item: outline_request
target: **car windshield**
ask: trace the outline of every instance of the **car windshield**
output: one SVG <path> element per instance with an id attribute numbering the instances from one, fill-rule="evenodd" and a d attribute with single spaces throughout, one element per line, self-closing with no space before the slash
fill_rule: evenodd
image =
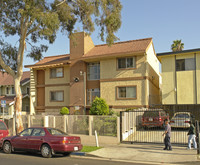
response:
<path id="1" fill-rule="evenodd" d="M 189 115 L 187 114 L 177 114 L 176 113 L 175 118 L 189 118 Z"/>
<path id="2" fill-rule="evenodd" d="M 142 116 L 147 117 L 158 117 L 159 116 L 159 112 L 157 111 L 147 111 L 149 112 L 144 112 L 144 115 Z"/>
<path id="3" fill-rule="evenodd" d="M 58 135 L 66 135 L 68 134 L 60 130 L 52 128 L 49 128 L 47 129 L 50 134 L 53 135 L 57 136 Z"/>
<path id="4" fill-rule="evenodd" d="M 7 129 L 6 125 L 2 122 L 0 122 L 0 130 L 7 130 Z"/>

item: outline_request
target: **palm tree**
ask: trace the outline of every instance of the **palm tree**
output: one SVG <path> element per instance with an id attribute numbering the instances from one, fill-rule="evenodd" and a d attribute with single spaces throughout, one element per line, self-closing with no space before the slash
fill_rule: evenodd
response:
<path id="1" fill-rule="evenodd" d="M 182 51 L 184 48 L 184 42 L 183 44 L 181 40 L 174 40 L 172 46 L 171 44 L 171 49 L 173 52 Z"/>

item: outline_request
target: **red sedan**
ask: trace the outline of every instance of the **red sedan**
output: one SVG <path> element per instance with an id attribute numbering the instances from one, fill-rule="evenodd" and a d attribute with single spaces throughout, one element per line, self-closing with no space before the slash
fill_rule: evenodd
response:
<path id="1" fill-rule="evenodd" d="M 63 132 L 59 130 L 54 128 L 38 127 L 30 128 L 26 129 L 16 136 L 9 137 L 3 138 L 0 142 L 0 148 L 2 148 L 4 153 L 8 154 L 14 151 L 20 150 L 27 151 L 37 151 L 41 152 L 42 156 L 46 158 L 50 158 L 53 154 L 57 153 L 61 153 L 65 155 L 69 155 L 71 152 L 80 151 L 82 148 L 82 146 L 80 137 L 74 136 L 70 136 Z"/>
<path id="2" fill-rule="evenodd" d="M 8 128 L 7 127 L 5 123 L 1 120 L 0 121 L 0 140 L 3 138 L 8 136 L 9 134 Z"/>

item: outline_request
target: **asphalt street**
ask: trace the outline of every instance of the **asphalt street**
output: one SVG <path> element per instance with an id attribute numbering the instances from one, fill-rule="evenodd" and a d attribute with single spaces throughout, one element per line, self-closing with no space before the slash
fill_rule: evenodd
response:
<path id="1" fill-rule="evenodd" d="M 23 152 L 10 154 L 5 154 L 0 151 L 0 165 L 119 165 L 123 164 L 124 165 L 146 165 L 142 163 L 129 163 L 116 161 L 106 160 L 102 160 L 95 158 L 91 158 L 71 157 L 67 156 L 57 155 L 52 158 L 49 158 L 49 159 L 41 157 L 40 154 L 34 153 L 27 153 Z"/>

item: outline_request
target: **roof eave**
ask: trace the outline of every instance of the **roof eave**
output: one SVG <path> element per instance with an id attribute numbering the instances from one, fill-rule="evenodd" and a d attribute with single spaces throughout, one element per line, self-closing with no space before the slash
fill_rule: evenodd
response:
<path id="1" fill-rule="evenodd" d="M 40 68 L 53 67 L 51 66 L 55 67 L 58 66 L 71 64 L 71 61 L 67 61 L 69 62 L 54 63 L 45 64 L 31 65 L 26 65 L 23 67 L 33 69 Z"/>
<path id="2" fill-rule="evenodd" d="M 84 56 L 79 60 L 84 60 L 82 61 L 93 59 L 103 59 L 101 58 L 106 59 L 107 59 L 115 57 L 118 57 L 126 55 L 128 56 L 129 55 L 137 55 L 135 54 L 139 55 L 143 55 L 146 51 L 144 49 L 143 51 L 131 52 L 124 52 L 118 53 L 108 54 L 98 55 L 88 56 L 84 57 Z"/>

